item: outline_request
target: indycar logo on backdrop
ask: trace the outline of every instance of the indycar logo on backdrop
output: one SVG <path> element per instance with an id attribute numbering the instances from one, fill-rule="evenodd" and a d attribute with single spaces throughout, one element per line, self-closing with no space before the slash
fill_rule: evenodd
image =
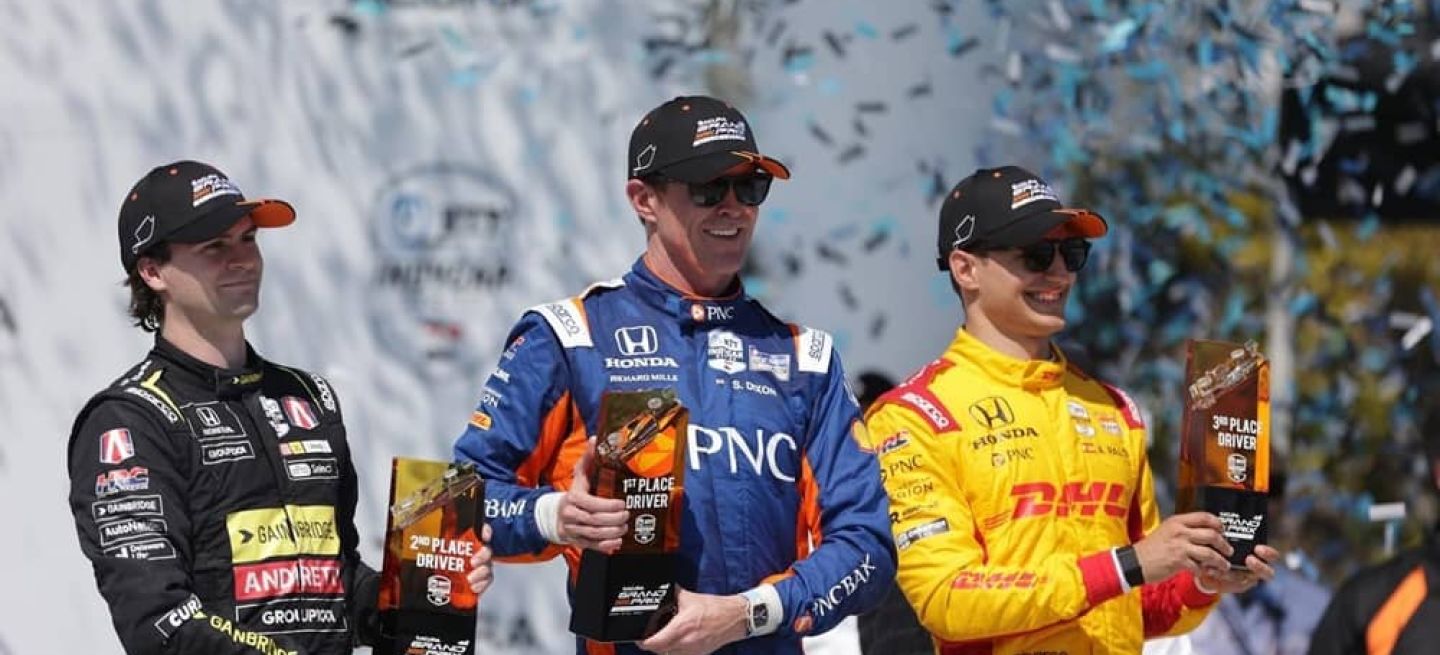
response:
<path id="1" fill-rule="evenodd" d="M 476 308 L 498 302 L 491 294 L 517 284 L 516 258 L 523 252 L 543 250 L 542 244 L 529 244 L 523 249 L 516 246 L 519 213 L 517 195 L 500 178 L 476 166 L 442 163 L 418 167 L 391 180 L 377 193 L 371 213 L 372 288 L 367 297 L 367 312 L 375 340 L 394 356 L 410 364 L 422 366 L 446 362 L 467 367 L 481 367 L 483 358 L 492 355 L 494 335 L 471 334 Z"/>

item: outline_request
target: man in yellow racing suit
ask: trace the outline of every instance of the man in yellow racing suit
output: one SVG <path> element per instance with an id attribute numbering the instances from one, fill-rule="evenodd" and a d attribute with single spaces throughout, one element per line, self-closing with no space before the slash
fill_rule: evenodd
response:
<path id="1" fill-rule="evenodd" d="M 1145 427 L 1137 408 L 1124 393 L 1071 366 L 1049 338 L 1064 327 L 1063 304 L 1089 252 L 1089 239 L 1105 235 L 1107 223 L 1092 211 L 1064 209 L 1046 182 L 1021 168 L 1009 167 L 978 171 L 955 187 L 941 208 L 940 261 L 965 303 L 966 321 L 944 354 L 878 401 L 867 414 L 867 425 L 891 502 L 891 523 L 899 554 L 898 583 L 941 653 L 1138 653 L 1146 637 L 1183 633 L 1195 627 L 1215 604 L 1216 593 L 1242 590 L 1274 574 L 1269 565 L 1279 554 L 1264 546 L 1246 561 L 1249 570 L 1230 572 L 1224 556 L 1232 552 L 1214 515 L 1196 512 L 1160 521 L 1145 451 Z"/>

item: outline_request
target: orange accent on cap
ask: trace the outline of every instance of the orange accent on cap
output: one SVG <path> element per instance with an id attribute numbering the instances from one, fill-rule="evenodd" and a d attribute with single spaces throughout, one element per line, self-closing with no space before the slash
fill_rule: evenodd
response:
<path id="1" fill-rule="evenodd" d="M 682 111 L 689 111 L 691 107 L 689 106 L 691 105 L 685 104 L 687 105 L 682 105 Z"/>
<path id="2" fill-rule="evenodd" d="M 960 198 L 962 194 L 961 193 L 961 192 L 957 190 L 952 193 L 952 197 L 956 199 Z"/>
<path id="3" fill-rule="evenodd" d="M 169 169 L 169 174 L 172 175 L 177 175 L 178 173 L 178 169 L 176 168 L 173 168 Z"/>
<path id="4" fill-rule="evenodd" d="M 138 193 L 132 193 L 131 197 L 130 195 L 130 200 L 138 200 Z"/>

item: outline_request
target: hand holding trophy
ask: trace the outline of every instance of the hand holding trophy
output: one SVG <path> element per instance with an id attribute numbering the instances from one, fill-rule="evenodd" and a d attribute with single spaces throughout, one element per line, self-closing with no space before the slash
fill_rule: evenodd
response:
<path id="1" fill-rule="evenodd" d="M 1266 506 L 1269 487 L 1270 451 L 1270 423 L 1269 364 L 1253 341 L 1243 345 L 1213 341 L 1191 341 L 1188 345 L 1184 410 L 1176 513 L 1203 511 L 1219 517 L 1223 535 L 1233 548 L 1228 558 L 1231 569 L 1246 569 L 1246 558 L 1266 542 L 1268 525 Z"/>
<path id="2" fill-rule="evenodd" d="M 675 612 L 677 593 L 674 578 L 676 552 L 679 546 L 684 470 L 683 456 L 689 412 L 678 402 L 672 389 L 631 392 L 607 392 L 602 399 L 597 442 L 585 474 L 596 497 L 623 500 L 631 523 L 618 539 L 619 547 L 607 553 L 588 548 L 581 554 L 570 627 L 574 633 L 602 642 L 637 641 L 657 631 Z"/>

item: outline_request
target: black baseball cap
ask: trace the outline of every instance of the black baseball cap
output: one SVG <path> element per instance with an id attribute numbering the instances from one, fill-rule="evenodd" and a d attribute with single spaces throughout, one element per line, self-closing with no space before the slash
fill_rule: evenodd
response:
<path id="1" fill-rule="evenodd" d="M 940 211 L 937 264 L 941 270 L 949 270 L 948 257 L 953 250 L 960 249 L 973 252 L 1022 247 L 1040 241 L 1058 227 L 1065 226 L 1066 237 L 1098 238 L 1108 233 L 1108 225 L 1104 218 L 1091 210 L 1065 207 L 1047 181 L 1016 165 L 990 169 L 979 169 L 958 183 L 945 198 Z"/>
<path id="2" fill-rule="evenodd" d="M 777 160 L 760 154 L 748 122 L 740 112 L 725 102 L 706 96 L 686 96 L 675 98 L 650 111 L 632 131 L 627 162 L 629 179 L 643 178 L 657 174 L 682 182 L 708 182 L 741 164 L 750 163 L 778 179 L 789 179 L 789 169 Z"/>
<path id="3" fill-rule="evenodd" d="M 289 202 L 273 199 L 248 200 L 223 172 L 207 164 L 185 160 L 156 167 L 139 180 L 126 195 L 119 214 L 118 231 L 122 264 L 127 273 L 131 272 L 146 249 L 165 242 L 194 243 L 214 238 L 222 234 L 244 216 L 250 215 L 257 227 L 282 227 L 292 223 L 297 215 Z"/>

